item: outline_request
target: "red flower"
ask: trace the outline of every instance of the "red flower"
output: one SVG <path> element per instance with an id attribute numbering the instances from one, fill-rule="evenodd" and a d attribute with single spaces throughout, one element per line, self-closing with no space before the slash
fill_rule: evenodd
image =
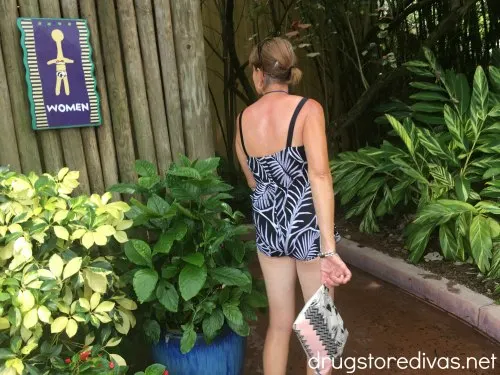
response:
<path id="1" fill-rule="evenodd" d="M 109 363 L 109 368 L 112 369 L 115 367 L 115 364 L 112 362 Z"/>
<path id="2" fill-rule="evenodd" d="M 163 375 L 169 375 L 169 372 L 166 370 L 164 370 Z"/>
<path id="3" fill-rule="evenodd" d="M 71 363 L 71 359 L 70 358 L 66 358 L 65 361 L 66 364 L 70 364 Z"/>
<path id="4" fill-rule="evenodd" d="M 88 351 L 80 353 L 80 357 L 79 355 L 81 361 L 86 361 L 90 355 L 91 354 L 90 351 Z"/>

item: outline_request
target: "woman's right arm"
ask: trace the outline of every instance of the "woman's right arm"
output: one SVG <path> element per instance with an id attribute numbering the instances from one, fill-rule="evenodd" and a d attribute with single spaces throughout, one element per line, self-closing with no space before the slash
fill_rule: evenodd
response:
<path id="1" fill-rule="evenodd" d="M 320 231 L 321 243 L 321 249 L 323 253 L 332 252 L 336 252 L 336 247 L 334 221 L 334 200 L 333 181 L 329 164 L 324 112 L 322 106 L 317 102 L 309 99 L 307 115 L 303 129 L 303 138 L 308 164 L 308 173 L 311 186 L 313 201 Z M 322 275 L 323 281 L 333 285 L 343 284 L 349 281 L 351 274 L 346 266 L 339 256 L 322 258 Z"/>

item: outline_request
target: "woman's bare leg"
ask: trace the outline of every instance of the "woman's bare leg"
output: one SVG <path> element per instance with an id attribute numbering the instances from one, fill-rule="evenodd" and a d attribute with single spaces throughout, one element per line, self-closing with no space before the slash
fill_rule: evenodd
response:
<path id="1" fill-rule="evenodd" d="M 303 296 L 305 302 L 307 302 L 316 292 L 321 286 L 320 259 L 319 258 L 309 261 L 297 261 L 296 264 L 298 278 L 300 283 Z M 314 369 L 311 369 L 307 364 L 307 375 L 314 375 Z M 331 288 L 331 294 L 333 298 L 333 288 Z"/>
<path id="2" fill-rule="evenodd" d="M 290 339 L 293 323 L 295 319 L 295 300 L 296 268 L 294 259 L 287 257 L 270 257 L 258 252 L 258 256 L 260 264 L 264 277 L 269 303 L 269 326 L 267 332 L 264 348 L 263 358 L 264 370 L 264 375 L 285 375 L 287 366 Z"/>

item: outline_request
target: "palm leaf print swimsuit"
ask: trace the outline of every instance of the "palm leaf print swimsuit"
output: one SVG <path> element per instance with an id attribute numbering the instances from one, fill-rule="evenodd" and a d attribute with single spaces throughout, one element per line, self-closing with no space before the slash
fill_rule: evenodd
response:
<path id="1" fill-rule="evenodd" d="M 240 134 L 242 147 L 247 157 L 247 163 L 256 181 L 256 187 L 251 196 L 253 212 L 253 218 L 256 230 L 256 243 L 258 250 L 269 256 L 275 257 L 288 256 L 303 261 L 311 260 L 317 257 L 320 251 L 320 232 L 314 207 L 310 182 L 308 176 L 306 155 L 304 145 L 291 147 L 295 123 L 300 111 L 308 99 L 303 97 L 296 107 L 289 125 L 287 139 L 285 148 L 275 153 L 269 155 L 258 157 L 249 156 L 244 144 L 242 125 L 243 112 L 241 112 L 239 120 Z"/>

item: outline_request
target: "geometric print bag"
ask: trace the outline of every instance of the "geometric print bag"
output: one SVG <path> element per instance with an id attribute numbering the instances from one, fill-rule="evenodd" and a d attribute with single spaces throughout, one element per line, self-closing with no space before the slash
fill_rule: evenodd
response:
<path id="1" fill-rule="evenodd" d="M 349 334 L 338 311 L 335 306 L 326 286 L 322 286 L 318 290 L 306 304 L 296 319 L 293 325 L 293 329 L 302 345 L 302 346 L 308 357 L 308 365 L 314 369 L 316 375 L 322 375 L 327 373 L 332 367 L 332 361 L 341 356 Z"/>

